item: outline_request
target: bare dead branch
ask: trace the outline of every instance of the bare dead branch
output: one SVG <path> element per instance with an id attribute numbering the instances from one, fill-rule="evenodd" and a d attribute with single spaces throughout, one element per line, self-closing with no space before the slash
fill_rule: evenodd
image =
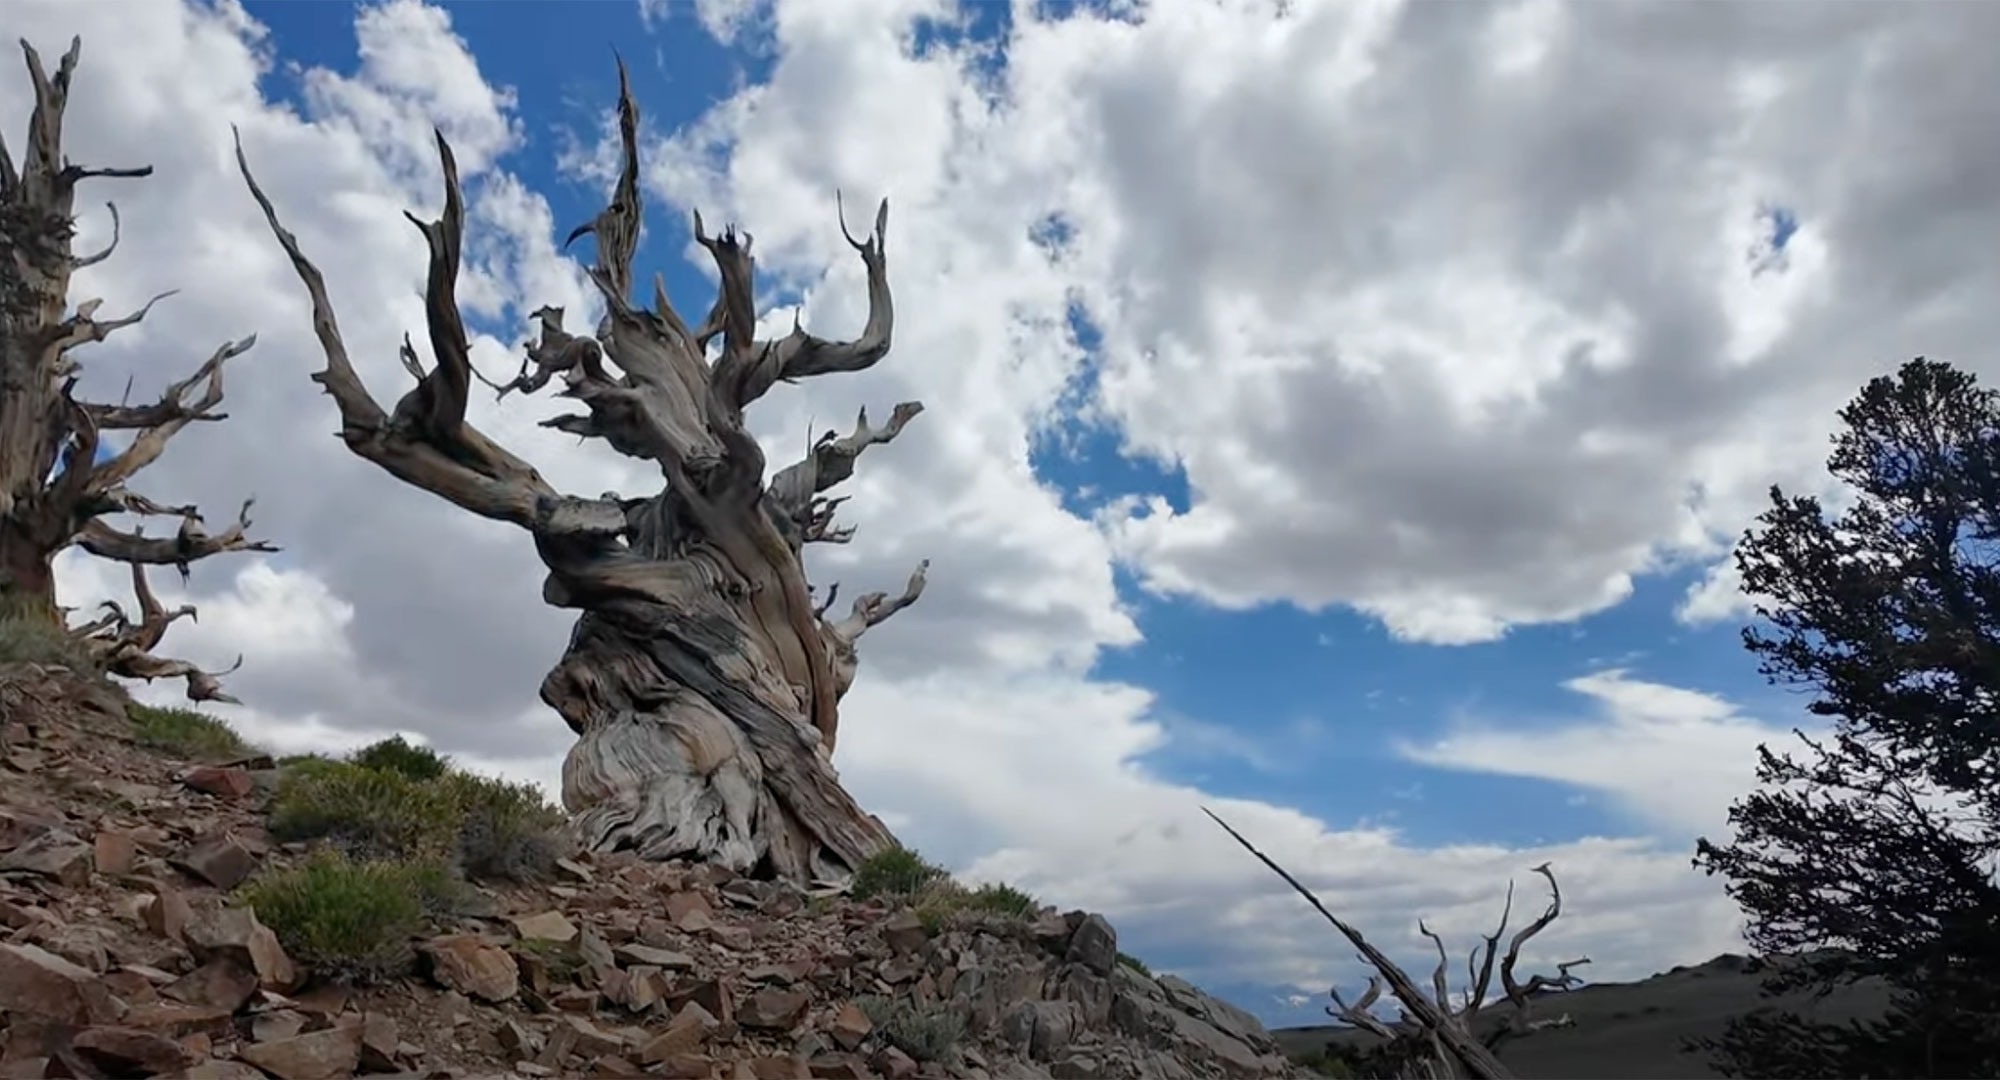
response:
<path id="1" fill-rule="evenodd" d="M 1383 978 L 1407 1014 L 1425 1031 L 1433 1035 L 1474 1080 L 1510 1080 L 1513 1074 L 1487 1049 L 1454 1022 L 1444 1009 L 1421 992 L 1408 974 L 1352 927 L 1333 915 L 1314 894 L 1213 812 L 1205 808 L 1204 812 L 1242 846 L 1295 890 L 1362 954 L 1363 959 Z"/>
<path id="2" fill-rule="evenodd" d="M 104 341 L 112 332 L 139 323 L 159 301 L 175 296 L 179 290 L 175 289 L 156 294 L 137 310 L 123 317 L 100 322 L 91 317 L 103 301 L 94 299 L 79 304 L 74 315 L 55 329 L 52 346 L 59 351 L 67 351 L 83 344 Z"/>
<path id="3" fill-rule="evenodd" d="M 1502 985 L 1507 998 L 1519 1008 L 1525 1008 L 1532 995 L 1551 990 L 1567 990 L 1581 980 L 1569 973 L 1570 968 L 1589 963 L 1588 957 L 1559 966 L 1559 975 L 1553 979 L 1539 975 L 1533 976 L 1525 986 L 1517 982 L 1514 974 L 1521 946 L 1556 920 L 1561 910 L 1561 895 L 1559 885 L 1547 862 L 1530 869 L 1546 878 L 1551 890 L 1551 901 L 1541 916 L 1515 934 L 1511 940 L 1500 970 Z"/>
<path id="4" fill-rule="evenodd" d="M 136 532 L 122 532 L 94 520 L 85 525 L 77 538 L 78 545 L 95 555 L 123 562 L 176 566 L 185 580 L 189 573 L 188 566 L 194 561 L 227 551 L 275 552 L 281 549 L 267 542 L 250 540 L 245 534 L 250 524 L 249 512 L 253 500 L 245 500 L 236 522 L 220 534 L 210 535 L 201 528 L 199 516 L 184 516 L 178 533 L 172 538 L 148 538 Z"/>
<path id="5" fill-rule="evenodd" d="M 101 263 L 112 254 L 120 241 L 121 225 L 119 214 L 115 203 L 107 201 L 106 206 L 110 213 L 113 229 L 113 235 L 105 248 L 91 255 L 73 257 L 71 261 L 72 269 L 81 269 Z M 4 154 L 4 148 L 0 146 L 0 154 Z"/>
<path id="6" fill-rule="evenodd" d="M 120 484 L 159 458 L 170 439 L 192 422 L 225 420 L 227 414 L 212 411 L 223 401 L 223 364 L 249 350 L 256 343 L 254 335 L 237 342 L 225 343 L 191 376 L 168 386 L 157 403 L 142 408 L 86 406 L 101 427 L 106 418 L 142 429 L 129 446 L 114 458 L 96 467 L 91 481 L 97 490 L 107 490 Z M 198 383 L 204 384 L 201 395 L 192 401 L 187 400 L 188 392 Z"/>

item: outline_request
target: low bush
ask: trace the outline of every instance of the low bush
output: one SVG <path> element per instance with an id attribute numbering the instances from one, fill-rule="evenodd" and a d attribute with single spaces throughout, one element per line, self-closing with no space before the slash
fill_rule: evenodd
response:
<path id="1" fill-rule="evenodd" d="M 1144 976 L 1151 977 L 1152 973 L 1149 967 L 1143 961 L 1136 957 L 1121 951 L 1116 954 L 1117 962 Z"/>
<path id="2" fill-rule="evenodd" d="M 919 1062 L 948 1062 L 955 1056 L 957 1044 L 965 1029 L 965 1017 L 947 1005 L 941 1004 L 927 1006 L 875 996 L 857 998 L 854 1003 L 870 1020 L 875 1032 L 887 1042 Z"/>
<path id="3" fill-rule="evenodd" d="M 945 869 L 927 861 L 912 849 L 897 844 L 867 859 L 854 871 L 850 892 L 857 900 L 878 896 L 914 897 L 936 883 L 949 880 L 949 874 Z"/>
<path id="4" fill-rule="evenodd" d="M 126 708 L 135 739 L 142 746 L 198 761 L 226 760 L 243 757 L 255 752 L 226 722 L 203 713 L 183 708 L 158 707 L 134 703 Z"/>
<path id="5" fill-rule="evenodd" d="M 98 674 L 98 669 L 88 649 L 61 626 L 38 617 L 9 612 L 0 612 L 0 663 L 20 662 L 64 667 L 82 674 Z"/>
<path id="6" fill-rule="evenodd" d="M 347 760 L 361 767 L 396 773 L 412 780 L 423 781 L 443 777 L 450 769 L 450 760 L 429 747 L 411 743 L 399 735 L 377 742 L 354 752 Z"/>
<path id="7" fill-rule="evenodd" d="M 253 909 L 260 921 L 274 932 L 290 956 L 311 968 L 320 977 L 358 983 L 386 981 L 406 973 L 414 958 L 413 940 L 427 932 L 431 919 L 451 910 L 456 901 L 456 884 L 438 864 L 406 860 L 353 860 L 333 847 L 318 847 L 295 867 L 266 873 L 238 890 L 237 901 Z"/>
<path id="8" fill-rule="evenodd" d="M 361 767 L 352 763 L 319 760 L 296 763 L 283 771 L 273 800 L 267 828 L 280 840 L 326 840 L 356 858 L 393 858 L 442 859 L 458 846 L 462 814 L 454 791 L 436 782 L 414 781 L 398 773 Z"/>
<path id="9" fill-rule="evenodd" d="M 566 852 L 566 813 L 548 803 L 537 787 L 453 771 L 442 782 L 450 791 L 461 816 L 458 838 L 459 861 L 465 873 L 474 878 L 525 881 L 539 880 L 552 872 L 556 859 Z"/>

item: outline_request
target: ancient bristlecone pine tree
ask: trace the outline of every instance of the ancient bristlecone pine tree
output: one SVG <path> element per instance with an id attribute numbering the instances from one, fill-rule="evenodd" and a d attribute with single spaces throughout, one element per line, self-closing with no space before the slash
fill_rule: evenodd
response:
<path id="1" fill-rule="evenodd" d="M 234 701 L 221 692 L 216 674 L 152 654 L 170 623 L 195 609 L 164 610 L 146 584 L 147 565 L 175 564 L 186 577 L 188 563 L 225 551 L 275 551 L 272 546 L 246 538 L 248 501 L 232 526 L 218 534 L 207 533 L 195 506 L 161 504 L 126 487 L 130 478 L 158 458 L 172 437 L 192 422 L 222 420 L 222 366 L 251 347 L 254 339 L 224 344 L 189 378 L 171 384 L 153 404 L 113 405 L 78 401 L 73 394 L 79 364 L 74 351 L 140 321 L 160 296 L 125 317 L 99 320 L 97 298 L 69 305 L 71 274 L 108 258 L 118 242 L 118 213 L 110 207 L 114 234 L 103 251 L 81 256 L 72 253 L 74 191 L 80 181 L 95 177 L 146 177 L 151 168 L 89 169 L 67 163 L 61 151 L 62 122 L 81 43 L 74 40 L 51 79 L 35 49 L 21 42 L 35 95 L 24 155 L 18 167 L 0 138 L 0 616 L 44 621 L 77 637 L 98 665 L 113 674 L 138 679 L 184 678 L 191 699 Z M 130 564 L 139 604 L 138 622 L 109 602 L 101 619 L 69 629 L 55 598 L 52 565 L 55 554 L 72 543 L 96 555 Z M 148 538 L 141 529 L 117 530 L 100 519 L 114 514 L 178 516 L 181 526 L 173 536 Z M 114 454 L 103 435 L 112 430 L 132 433 Z"/>
<path id="2" fill-rule="evenodd" d="M 603 440 L 620 453 L 658 463 L 665 489 L 646 498 L 578 497 L 558 493 L 529 465 L 465 422 L 474 371 L 455 294 L 464 211 L 452 150 L 438 135 L 446 201 L 439 221 L 418 224 L 428 241 L 427 321 L 434 364 L 427 373 L 406 337 L 401 359 L 418 384 L 388 412 L 369 394 L 349 361 L 322 276 L 279 220 L 238 149 L 245 180 L 309 292 L 327 367 L 313 376 L 337 403 L 348 448 L 392 474 L 477 514 L 527 529 L 548 572 L 542 595 L 549 604 L 582 610 L 565 654 L 542 683 L 541 696 L 579 735 L 563 767 L 563 797 L 583 841 L 597 850 L 629 849 L 651 858 L 689 857 L 795 880 L 839 878 L 893 838 L 842 789 L 830 764 L 840 699 L 854 679 L 856 638 L 918 597 L 924 581 L 921 565 L 900 597 L 869 593 L 838 619 L 814 600 L 800 560 L 804 543 L 846 540 L 823 493 L 848 477 L 864 448 L 893 439 L 922 406 L 901 403 L 881 428 L 862 415 L 851 435 L 819 439 L 806 458 L 765 479 L 765 456 L 745 426 L 744 410 L 780 381 L 869 368 L 889 350 L 893 317 L 883 247 L 886 202 L 866 243 L 847 238 L 865 263 L 870 307 L 864 331 L 854 342 L 826 341 L 796 328 L 778 340 L 756 340 L 750 236 L 693 230 L 720 270 L 720 293 L 702 323 L 692 328 L 673 310 L 656 275 L 651 310 L 632 302 L 632 263 L 640 221 L 635 107 L 621 64 L 619 114 L 624 159 L 608 207 L 569 236 L 594 235 L 597 259 L 589 272 L 608 308 L 595 333 L 570 333 L 560 309 L 543 308 L 519 376 L 498 391 L 539 391 L 556 376 L 587 411 L 546 421 L 548 427 Z"/>

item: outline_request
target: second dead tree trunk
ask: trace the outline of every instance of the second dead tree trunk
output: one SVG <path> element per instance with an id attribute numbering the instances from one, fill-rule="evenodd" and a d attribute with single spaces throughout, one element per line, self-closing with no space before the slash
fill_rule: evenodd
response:
<path id="1" fill-rule="evenodd" d="M 255 338 L 222 345 L 190 377 L 170 384 L 156 403 L 111 405 L 77 400 L 73 393 L 80 367 L 75 351 L 139 322 L 164 293 L 125 317 L 97 319 L 100 300 L 69 301 L 71 275 L 112 255 L 119 240 L 116 206 L 110 207 L 114 233 L 105 249 L 85 256 L 72 252 L 76 184 L 94 177 L 142 178 L 152 169 L 89 169 L 69 163 L 62 151 L 62 125 L 81 46 L 75 38 L 51 77 L 35 49 L 21 42 L 35 96 L 26 143 L 18 167 L 0 137 L 0 617 L 40 624 L 45 634 L 73 636 L 95 668 L 133 679 L 183 678 L 189 699 L 235 701 L 221 691 L 216 674 L 153 653 L 172 621 L 195 615 L 192 606 L 169 612 L 154 597 L 145 578 L 146 566 L 176 565 L 185 577 L 189 563 L 223 552 L 277 550 L 247 537 L 249 501 L 234 524 L 220 533 L 209 533 L 196 506 L 162 504 L 129 489 L 128 481 L 162 455 L 170 439 L 192 423 L 221 421 L 224 364 L 249 349 Z M 135 624 L 116 603 L 105 604 L 106 615 L 83 627 L 68 628 L 55 594 L 53 559 L 72 544 L 100 557 L 130 564 L 140 616 Z M 101 519 L 115 514 L 179 517 L 181 525 L 173 536 L 155 537 L 114 528 Z M 105 455 L 105 432 L 131 433 L 122 450 Z"/>
<path id="2" fill-rule="evenodd" d="M 455 293 L 464 210 L 452 150 L 438 134 L 446 201 L 439 221 L 417 222 L 430 248 L 426 311 L 433 365 L 427 372 L 406 337 L 400 357 L 418 384 L 388 411 L 369 394 L 349 360 L 322 277 L 281 223 L 237 147 L 242 174 L 308 291 L 327 366 L 313 377 L 335 399 L 348 448 L 400 479 L 475 513 L 528 531 L 548 572 L 542 595 L 549 604 L 581 611 L 566 652 L 542 683 L 541 696 L 579 735 L 563 769 L 563 798 L 583 842 L 595 850 L 631 850 L 651 859 L 689 858 L 798 881 L 840 878 L 894 839 L 843 790 L 831 766 L 840 699 L 855 677 L 855 641 L 869 628 L 916 600 L 925 582 L 921 564 L 901 594 L 867 593 L 840 619 L 814 600 L 800 560 L 804 543 L 846 541 L 825 491 L 849 477 L 861 451 L 894 438 L 922 405 L 899 404 L 880 428 L 863 412 L 851 434 L 822 436 L 806 457 L 765 480 L 765 455 L 745 427 L 744 410 L 778 382 L 869 368 L 889 350 L 893 315 L 884 255 L 885 201 L 865 242 L 847 237 L 866 267 L 870 311 L 862 335 L 849 343 L 824 340 L 797 328 L 777 340 L 756 340 L 750 238 L 731 229 L 711 238 L 695 214 L 695 234 L 720 270 L 720 292 L 703 321 L 691 327 L 673 310 L 656 275 L 651 309 L 633 303 L 631 264 L 640 225 L 635 107 L 621 62 L 619 112 L 623 161 L 609 206 L 570 236 L 594 235 L 597 251 L 590 273 L 608 309 L 595 333 L 566 330 L 561 309 L 543 308 L 520 374 L 498 391 L 533 393 L 557 377 L 586 411 L 544 423 L 658 464 L 665 488 L 653 496 L 581 498 L 556 492 L 535 469 L 465 422 L 474 371 Z"/>

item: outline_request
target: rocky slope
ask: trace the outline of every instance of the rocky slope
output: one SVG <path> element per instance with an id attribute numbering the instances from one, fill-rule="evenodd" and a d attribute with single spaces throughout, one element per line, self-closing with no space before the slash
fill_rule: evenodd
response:
<path id="1" fill-rule="evenodd" d="M 604 857 L 564 860 L 559 882 L 477 890 L 437 935 L 413 942 L 421 962 L 411 975 L 385 985 L 350 987 L 300 964 L 231 892 L 263 870 L 300 860 L 305 848 L 271 841 L 261 812 L 276 773 L 269 758 L 198 764 L 169 760 L 133 745 L 121 693 L 50 670 L 0 669 L 0 1024 L 0 1073 L 8 1077 L 175 1076 L 224 1080 L 307 1080 L 363 1074 L 423 1076 L 906 1077 L 1271 1077 L 1299 1075 L 1255 1019 L 1173 977 L 1151 978 L 1118 961 L 1115 930 L 1099 915 L 1044 909 L 1028 919 L 964 915 L 934 926 L 889 900 L 857 902 L 699 867 Z"/>

